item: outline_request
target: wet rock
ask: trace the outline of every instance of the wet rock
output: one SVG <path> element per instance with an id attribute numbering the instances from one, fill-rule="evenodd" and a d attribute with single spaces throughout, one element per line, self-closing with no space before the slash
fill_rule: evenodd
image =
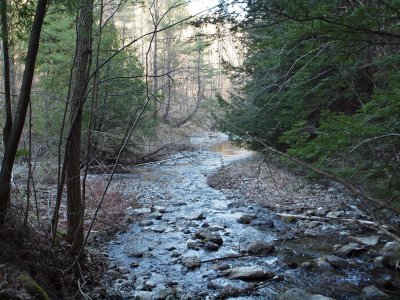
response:
<path id="1" fill-rule="evenodd" d="M 260 255 L 264 255 L 269 254 L 273 252 L 275 248 L 274 245 L 262 240 L 256 240 L 251 243 L 248 248 L 247 251 L 249 254 Z"/>
<path id="2" fill-rule="evenodd" d="M 331 298 L 318 294 L 312 294 L 302 289 L 298 288 L 292 288 L 285 292 L 279 299 L 280 300 L 333 300 L 335 299 Z"/>
<path id="3" fill-rule="evenodd" d="M 185 206 L 188 204 L 186 202 L 180 201 L 181 202 L 176 202 L 172 205 L 177 206 Z"/>
<path id="4" fill-rule="evenodd" d="M 253 220 L 250 222 L 250 226 L 257 227 L 270 228 L 274 228 L 275 226 L 274 222 L 272 220 L 268 219 L 266 220 Z"/>
<path id="5" fill-rule="evenodd" d="M 166 227 L 164 226 L 155 226 L 151 228 L 151 230 L 157 233 L 162 233 L 166 231 Z"/>
<path id="6" fill-rule="evenodd" d="M 236 221 L 241 224 L 250 224 L 253 219 L 254 221 L 255 217 L 251 215 L 243 215 L 239 217 Z"/>
<path id="7" fill-rule="evenodd" d="M 131 257 L 142 258 L 144 256 L 144 252 L 140 251 L 133 251 L 127 254 L 129 255 L 126 256 Z"/>
<path id="8" fill-rule="evenodd" d="M 300 267 L 305 268 L 311 268 L 313 264 L 310 262 L 305 262 L 301 264 Z"/>
<path id="9" fill-rule="evenodd" d="M 237 201 L 238 202 L 235 202 L 229 203 L 227 207 L 229 208 L 227 209 L 237 208 L 244 207 L 245 205 L 245 203 Z"/>
<path id="10" fill-rule="evenodd" d="M 139 225 L 143 227 L 150 226 L 154 224 L 155 223 L 151 220 L 144 220 L 140 222 Z"/>
<path id="11" fill-rule="evenodd" d="M 222 271 L 224 271 L 230 269 L 230 265 L 228 264 L 221 264 L 223 265 L 219 265 L 215 267 L 215 270 Z"/>
<path id="12" fill-rule="evenodd" d="M 154 209 L 159 212 L 163 214 L 166 212 L 166 207 L 162 206 L 154 206 Z"/>
<path id="13" fill-rule="evenodd" d="M 315 212 L 314 210 L 314 215 L 317 216 L 322 217 L 326 216 L 327 212 L 326 209 L 325 209 L 321 207 L 319 207 Z"/>
<path id="14" fill-rule="evenodd" d="M 349 263 L 346 260 L 334 255 L 326 255 L 325 258 L 328 263 L 334 267 L 339 268 L 344 268 L 348 267 Z"/>
<path id="15" fill-rule="evenodd" d="M 174 288 L 164 288 L 166 289 L 162 289 L 158 292 L 157 299 L 159 299 L 163 300 L 169 298 L 167 299 L 171 299 L 176 296 L 177 290 Z"/>
<path id="16" fill-rule="evenodd" d="M 223 240 L 219 234 L 215 232 L 211 232 L 210 230 L 209 230 L 204 229 L 196 231 L 196 232 L 194 236 L 195 239 L 199 239 L 203 241 L 210 241 L 220 246 L 223 244 Z"/>
<path id="17" fill-rule="evenodd" d="M 351 239 L 362 244 L 369 246 L 374 246 L 378 244 L 380 240 L 380 237 L 378 236 L 370 236 L 368 237 L 350 237 L 350 239 Z"/>
<path id="18" fill-rule="evenodd" d="M 326 217 L 331 218 L 336 218 L 340 217 L 343 213 L 343 211 L 332 211 L 328 213 L 327 212 Z"/>
<path id="19" fill-rule="evenodd" d="M 382 250 L 382 264 L 387 267 L 393 269 L 400 271 L 400 243 L 398 242 L 388 242 L 384 247 Z"/>
<path id="20" fill-rule="evenodd" d="M 151 290 L 157 286 L 158 285 L 154 282 L 149 280 L 150 281 L 146 281 L 144 285 L 146 286 L 144 287 L 148 290 Z"/>
<path id="21" fill-rule="evenodd" d="M 149 214 L 151 213 L 151 209 L 149 208 L 138 208 L 140 209 L 135 209 L 134 208 L 133 213 L 138 215 Z"/>
<path id="22" fill-rule="evenodd" d="M 186 220 L 193 220 L 191 221 L 197 220 L 201 220 L 205 219 L 203 212 L 195 212 L 191 214 L 190 214 L 184 218 L 188 219 Z"/>
<path id="23" fill-rule="evenodd" d="M 332 265 L 323 259 L 321 258 L 319 258 L 315 260 L 313 266 L 319 269 L 326 270 L 332 269 Z"/>
<path id="24" fill-rule="evenodd" d="M 157 220 L 161 220 L 163 215 L 163 214 L 157 211 L 154 212 L 149 215 L 149 219 L 150 218 Z"/>
<path id="25" fill-rule="evenodd" d="M 139 267 L 139 263 L 137 262 L 132 262 L 130 265 L 131 268 L 138 268 Z"/>
<path id="26" fill-rule="evenodd" d="M 219 249 L 219 245 L 216 244 L 210 241 L 207 241 L 204 245 L 204 249 L 211 251 L 217 251 Z"/>
<path id="27" fill-rule="evenodd" d="M 251 280 L 264 279 L 269 279 L 274 277 L 274 274 L 263 269 L 258 267 L 253 266 L 251 267 L 238 267 L 224 271 L 222 275 L 230 277 L 228 278 L 230 279 Z"/>
<path id="28" fill-rule="evenodd" d="M 377 300 L 390 299 L 390 297 L 388 295 L 381 291 L 373 285 L 370 286 L 366 287 L 365 287 L 362 292 L 362 299 L 365 300 Z"/>
<path id="29" fill-rule="evenodd" d="M 171 251 L 176 250 L 176 247 L 172 246 L 173 247 L 169 247 L 164 250 Z"/>
<path id="30" fill-rule="evenodd" d="M 190 240 L 192 241 L 188 241 L 187 243 L 187 247 L 188 249 L 199 250 L 201 247 L 201 243 L 200 243 L 196 241 Z"/>
<path id="31" fill-rule="evenodd" d="M 138 291 L 135 295 L 135 300 L 154 300 L 155 298 L 152 292 L 146 291 Z"/>
<path id="32" fill-rule="evenodd" d="M 339 247 L 335 252 L 335 254 L 342 257 L 351 256 L 355 254 L 360 251 L 364 250 L 364 248 L 355 243 L 349 243 L 349 244 Z"/>
<path id="33" fill-rule="evenodd" d="M 171 257 L 172 257 L 176 258 L 181 256 L 181 253 L 177 252 L 179 251 L 175 251 L 171 253 Z"/>
<path id="34" fill-rule="evenodd" d="M 201 261 L 198 256 L 187 256 L 182 258 L 182 264 L 188 268 L 191 269 L 197 268 L 201 266 Z"/>

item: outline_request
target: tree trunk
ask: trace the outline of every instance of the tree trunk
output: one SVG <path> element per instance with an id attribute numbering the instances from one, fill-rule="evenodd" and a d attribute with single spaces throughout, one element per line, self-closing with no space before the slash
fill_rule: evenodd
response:
<path id="1" fill-rule="evenodd" d="M 30 36 L 24 71 L 18 105 L 13 124 L 5 147 L 5 151 L 0 174 L 0 222 L 4 221 L 10 201 L 10 188 L 11 174 L 19 142 L 21 137 L 29 104 L 33 78 L 35 69 L 35 64 L 39 46 L 41 30 L 46 11 L 48 0 L 39 0 L 37 6 Z"/>
<path id="2" fill-rule="evenodd" d="M 73 77 L 73 86 L 71 98 L 70 130 L 67 139 L 65 152 L 66 168 L 67 196 L 67 219 L 68 225 L 67 238 L 72 244 L 71 249 L 73 253 L 78 253 L 83 243 L 83 227 L 84 207 L 81 194 L 80 175 L 80 154 L 82 113 L 87 83 L 89 77 L 91 50 L 91 38 L 93 11 L 93 0 L 84 0 L 80 2 L 78 21 L 77 21 L 76 58 L 74 66 Z"/>
<path id="3" fill-rule="evenodd" d="M 154 119 L 157 119 L 158 113 L 158 103 L 157 99 L 158 85 L 158 39 L 157 32 L 155 32 L 154 35 L 153 42 L 154 46 L 153 51 L 153 76 L 154 74 L 153 83 L 153 88 L 154 108 Z M 157 31 L 158 29 L 159 16 L 159 12 L 158 1 L 154 0 L 154 30 Z"/>
<path id="4" fill-rule="evenodd" d="M 3 58 L 4 74 L 3 72 L 4 81 L 5 105 L 6 119 L 3 131 L 3 139 L 4 145 L 6 145 L 11 132 L 12 122 L 11 97 L 10 74 L 10 65 L 9 46 L 8 35 L 7 12 L 7 4 L 6 0 L 1 0 L 0 4 L 1 14 L 1 25 L 2 29 L 1 32 L 2 36 L 3 52 Z"/>

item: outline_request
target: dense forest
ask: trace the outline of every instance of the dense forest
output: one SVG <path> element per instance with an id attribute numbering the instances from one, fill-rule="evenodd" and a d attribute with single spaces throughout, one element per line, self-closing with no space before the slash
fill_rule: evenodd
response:
<path id="1" fill-rule="evenodd" d="M 269 299 L 334 299 L 395 299 L 399 295 L 400 207 L 400 34 L 400 2 L 396 0 L 231 0 L 209 1 L 161 0 L 10 0 L 0 0 L 1 41 L 0 126 L 1 130 L 0 157 L 0 299 L 232 299 L 241 295 Z M 285 246 L 283 242 L 298 238 L 304 248 L 327 244 L 336 249 L 334 254 L 351 260 L 359 253 L 366 254 L 357 261 L 346 261 L 321 249 L 296 261 L 297 245 Z M 227 168 L 226 152 L 212 145 L 224 139 L 225 134 L 240 148 Z M 318 275 L 301 270 L 310 269 L 335 272 L 335 284 L 339 285 L 343 274 L 347 289 L 327 288 L 330 283 Z M 246 286 L 218 281 L 201 265 L 218 261 L 230 263 L 210 268 L 220 277 L 250 281 Z M 173 258 L 166 265 L 180 264 L 186 268 L 175 277 L 170 269 L 155 269 L 168 255 Z M 157 235 L 145 245 L 146 251 L 127 250 L 121 246 L 127 241 L 138 246 L 155 231 Z M 237 223 L 251 228 L 261 226 L 272 230 L 271 237 L 261 230 L 247 234 L 236 228 Z M 277 252 L 277 260 L 272 271 L 258 268 L 268 264 L 264 257 Z M 121 255 L 128 251 L 127 258 L 157 259 L 148 263 L 124 260 Z M 172 233 L 193 234 L 191 239 L 183 238 L 183 251 L 178 236 L 168 236 Z M 254 266 L 228 266 L 249 257 Z M 359 277 L 339 273 L 346 268 L 353 270 Z M 323 243 L 301 238 L 305 237 L 327 238 Z M 180 278 L 187 272 L 196 273 L 198 277 Z M 221 212 L 218 197 L 228 206 Z M 251 245 L 243 251 L 242 240 Z M 166 273 L 162 280 L 154 274 Z M 330 238 L 342 247 L 326 241 Z M 308 285 L 315 279 L 320 285 Z M 206 256 L 217 251 L 218 257 Z M 233 215 L 224 219 L 229 209 Z"/>

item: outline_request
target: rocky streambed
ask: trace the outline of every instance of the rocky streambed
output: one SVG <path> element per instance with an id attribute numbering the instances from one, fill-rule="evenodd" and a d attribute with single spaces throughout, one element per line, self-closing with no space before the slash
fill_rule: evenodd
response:
<path id="1" fill-rule="evenodd" d="M 383 266 L 394 262 L 390 256 L 399 245 L 386 243 L 385 237 L 367 230 L 359 224 L 344 225 L 339 222 L 307 219 L 303 220 L 279 216 L 269 208 L 256 202 L 249 202 L 248 190 L 240 190 L 216 184 L 219 189 L 211 188 L 206 179 L 232 161 L 248 159 L 253 156 L 252 152 L 233 148 L 224 142 L 225 136 L 215 134 L 191 139 L 193 144 L 202 146 L 201 150 L 180 153 L 163 162 L 137 167 L 132 170 L 132 174 L 119 175 L 119 180 L 128 193 L 137 193 L 141 208 L 129 208 L 129 212 L 138 221 L 130 225 L 128 230 L 118 233 L 116 237 L 107 247 L 110 264 L 102 280 L 107 289 L 108 299 L 277 299 L 391 299 L 397 299 L 399 274 Z M 355 207 L 345 211 L 317 207 L 309 216 L 337 217 L 344 213 L 348 219 L 363 214 Z M 381 255 L 384 245 L 387 249 L 387 257 Z M 92 294 L 92 298 L 101 297 L 100 292 Z M 295 209 L 289 213 L 299 213 Z"/>

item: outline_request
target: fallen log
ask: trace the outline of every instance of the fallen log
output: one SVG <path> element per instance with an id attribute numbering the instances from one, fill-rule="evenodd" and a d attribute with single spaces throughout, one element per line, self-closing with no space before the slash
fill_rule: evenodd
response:
<path id="1" fill-rule="evenodd" d="M 351 223 L 353 222 L 358 223 L 364 225 L 379 227 L 382 226 L 372 221 L 355 219 L 351 218 L 343 218 L 325 217 L 311 216 L 299 215 L 283 213 L 277 213 L 278 216 L 285 218 L 289 218 L 306 220 L 317 221 L 331 221 L 346 222 Z"/>

